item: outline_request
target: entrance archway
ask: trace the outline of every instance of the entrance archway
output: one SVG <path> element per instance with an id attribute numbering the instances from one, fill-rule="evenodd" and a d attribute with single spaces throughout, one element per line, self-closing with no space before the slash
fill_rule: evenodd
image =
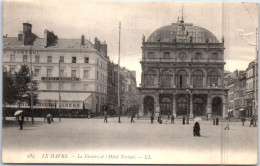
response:
<path id="1" fill-rule="evenodd" d="M 183 97 L 179 98 L 176 102 L 177 109 L 177 113 L 178 117 L 180 115 L 187 115 L 187 109 L 188 111 L 187 102 L 187 98 Z"/>
<path id="2" fill-rule="evenodd" d="M 222 115 L 223 103 L 221 98 L 219 97 L 214 97 L 212 100 L 212 115 L 215 116 L 213 115 L 217 116 L 221 116 Z"/>
<path id="3" fill-rule="evenodd" d="M 193 114 L 196 116 L 202 116 L 206 115 L 205 105 L 202 99 L 203 98 L 195 98 L 193 101 Z"/>
<path id="4" fill-rule="evenodd" d="M 160 111 L 161 115 L 166 115 L 171 114 L 172 110 L 172 103 L 171 99 L 167 98 L 169 97 L 165 97 L 161 99 L 160 104 Z"/>
<path id="5" fill-rule="evenodd" d="M 144 115 L 150 114 L 151 116 L 154 112 L 154 101 L 153 97 L 149 96 L 146 96 L 144 99 L 144 103 L 143 101 L 144 105 Z"/>

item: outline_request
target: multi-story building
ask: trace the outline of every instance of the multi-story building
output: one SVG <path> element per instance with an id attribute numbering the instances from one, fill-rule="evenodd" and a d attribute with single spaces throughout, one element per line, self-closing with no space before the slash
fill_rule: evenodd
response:
<path id="1" fill-rule="evenodd" d="M 57 107 L 59 107 L 63 110 L 75 110 L 83 108 L 83 101 L 85 104 L 85 108 L 97 114 L 101 114 L 101 107 L 107 103 L 107 78 L 108 58 L 106 54 L 107 48 L 106 44 L 102 44 L 96 39 L 94 44 L 85 39 L 83 35 L 78 39 L 66 39 L 58 38 L 54 33 L 44 29 L 44 38 L 39 38 L 32 33 L 32 25 L 28 23 L 23 23 L 23 32 L 17 35 L 19 37 L 3 37 L 3 65 L 9 72 L 9 70 L 13 73 L 18 71 L 23 64 L 25 64 L 32 68 L 34 75 L 34 79 L 38 81 L 39 85 L 38 93 L 39 103 L 35 106 L 36 110 L 44 109 L 50 107 L 50 103 L 57 103 Z M 25 103 L 22 107 L 28 107 Z"/>
<path id="2" fill-rule="evenodd" d="M 122 114 L 123 115 L 125 115 L 133 111 L 138 111 L 137 106 L 137 98 L 138 98 L 136 82 L 136 72 L 134 71 L 128 70 L 128 69 L 124 67 L 120 67 L 119 83 L 120 93 L 120 103 Z M 114 79 L 116 83 L 116 88 L 118 88 L 118 64 L 113 64 L 112 62 L 112 64 L 114 67 Z M 117 91 L 116 94 L 118 95 Z M 118 99 L 118 97 L 115 98 Z"/>
<path id="3" fill-rule="evenodd" d="M 228 112 L 232 114 L 233 114 L 233 110 L 235 109 L 234 102 L 234 88 L 235 90 L 234 84 L 234 80 L 230 80 L 227 84 L 228 90 L 229 88 L 228 93 Z"/>
<path id="4" fill-rule="evenodd" d="M 210 31 L 198 26 L 194 26 L 190 23 L 184 23 L 183 18 L 181 21 L 167 26 L 162 27 L 153 32 L 146 41 L 143 35 L 142 52 L 142 58 L 141 62 L 142 69 L 141 86 L 139 89 L 143 104 L 139 113 L 142 115 L 147 115 L 156 114 L 154 116 L 172 114 L 175 116 L 210 116 L 220 116 L 224 117 L 227 116 L 228 97 L 227 88 L 223 85 L 224 75 L 224 39 L 221 43 Z"/>
<path id="5" fill-rule="evenodd" d="M 258 115 L 257 101 L 258 101 L 258 81 L 258 60 L 257 60 L 250 62 L 247 69 L 246 70 L 246 106 L 247 104 L 246 110 L 246 114 L 247 116 L 251 116 Z"/>

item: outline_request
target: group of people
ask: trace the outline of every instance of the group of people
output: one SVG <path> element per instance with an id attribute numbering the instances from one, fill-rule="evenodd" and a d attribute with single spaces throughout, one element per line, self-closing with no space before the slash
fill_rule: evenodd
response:
<path id="1" fill-rule="evenodd" d="M 255 116 L 254 116 L 250 119 L 250 123 L 249 127 L 254 126 L 252 127 L 256 127 L 257 126 L 256 122 L 257 124 L 257 120 Z M 245 124 L 246 118 L 245 117 L 241 117 L 242 125 L 243 127 Z"/>

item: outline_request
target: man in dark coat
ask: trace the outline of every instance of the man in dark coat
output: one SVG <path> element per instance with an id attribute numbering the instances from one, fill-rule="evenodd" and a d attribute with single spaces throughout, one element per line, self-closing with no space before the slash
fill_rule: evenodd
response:
<path id="1" fill-rule="evenodd" d="M 215 118 L 213 118 L 213 125 L 215 125 Z"/>
<path id="2" fill-rule="evenodd" d="M 171 124 L 174 124 L 174 115 L 172 115 L 171 118 Z"/>
<path id="3" fill-rule="evenodd" d="M 252 124 L 254 128 L 255 127 L 254 122 L 254 118 L 251 118 L 250 122 L 250 126 L 249 126 L 250 128 Z"/>
<path id="4" fill-rule="evenodd" d="M 132 113 L 131 119 L 131 123 L 134 122 L 133 117 L 134 119 L 134 115 Z"/>
<path id="5" fill-rule="evenodd" d="M 107 123 L 107 112 L 105 110 L 104 115 L 104 123 Z"/>
<path id="6" fill-rule="evenodd" d="M 219 125 L 219 118 L 217 116 L 216 121 L 216 125 Z"/>
<path id="7" fill-rule="evenodd" d="M 23 128 L 24 116 L 22 112 L 20 115 L 18 115 L 17 119 L 19 123 L 20 127 L 20 130 L 23 130 Z"/>
<path id="8" fill-rule="evenodd" d="M 242 126 L 244 126 L 245 121 L 245 117 L 242 117 L 241 122 L 242 120 Z"/>
<path id="9" fill-rule="evenodd" d="M 185 125 L 185 116 L 183 116 L 183 125 Z"/>
<path id="10" fill-rule="evenodd" d="M 153 123 L 154 119 L 154 115 L 152 113 L 151 118 L 151 123 Z"/>
<path id="11" fill-rule="evenodd" d="M 195 122 L 193 129 L 193 135 L 196 136 L 201 136 L 200 133 L 200 126 L 199 122 Z"/>

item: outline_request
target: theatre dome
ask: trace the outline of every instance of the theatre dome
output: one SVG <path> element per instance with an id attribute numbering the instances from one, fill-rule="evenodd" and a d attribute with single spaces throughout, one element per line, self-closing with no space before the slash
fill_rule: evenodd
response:
<path id="1" fill-rule="evenodd" d="M 187 23 L 173 23 L 173 24 L 166 26 L 164 26 L 158 29 L 151 34 L 148 39 L 147 42 L 168 42 L 170 43 L 175 42 L 180 43 L 184 42 L 197 43 L 219 43 L 219 42 L 215 35 L 214 36 L 211 32 L 204 28 L 197 26 L 193 26 L 193 24 Z"/>

